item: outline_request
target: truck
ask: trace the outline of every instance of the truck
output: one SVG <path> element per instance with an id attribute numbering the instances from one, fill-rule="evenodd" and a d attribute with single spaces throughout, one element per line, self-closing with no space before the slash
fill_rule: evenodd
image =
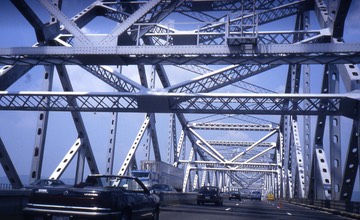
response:
<path id="1" fill-rule="evenodd" d="M 141 162 L 141 170 L 132 170 L 131 173 L 132 176 L 136 177 L 142 181 L 146 187 L 151 188 L 155 184 L 166 184 L 171 186 L 175 189 L 180 192 L 182 190 L 184 175 L 183 169 L 178 168 L 171 165 L 161 161 L 145 160 Z"/>

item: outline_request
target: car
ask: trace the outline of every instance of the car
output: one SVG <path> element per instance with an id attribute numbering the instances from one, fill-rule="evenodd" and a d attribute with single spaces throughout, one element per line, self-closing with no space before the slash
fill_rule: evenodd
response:
<path id="1" fill-rule="evenodd" d="M 172 192 L 177 192 L 171 185 L 165 184 L 154 184 L 150 189 L 154 191 L 154 193 L 158 193 L 163 192 L 167 193 Z"/>
<path id="2" fill-rule="evenodd" d="M 250 197 L 251 200 L 257 200 L 261 201 L 261 199 L 262 195 L 260 191 L 252 191 Z"/>
<path id="3" fill-rule="evenodd" d="M 241 200 L 240 192 L 238 191 L 233 191 L 229 192 L 229 200 L 235 199 L 240 200 Z"/>
<path id="4" fill-rule="evenodd" d="M 104 175 L 98 174 L 88 176 L 85 182 L 73 186 L 53 187 L 44 187 L 34 188 L 31 192 L 26 206 L 23 211 L 25 219 L 48 220 L 65 220 L 88 219 L 146 219 L 159 220 L 160 200 L 158 196 L 150 192 L 140 180 L 134 177 L 113 175 Z"/>
<path id="5" fill-rule="evenodd" d="M 249 199 L 250 197 L 250 193 L 242 191 L 241 190 L 240 195 L 241 199 Z"/>
<path id="6" fill-rule="evenodd" d="M 63 182 L 63 181 L 55 179 L 40 179 L 28 185 L 23 187 L 23 189 L 32 189 L 36 188 L 51 187 L 62 187 L 67 185 Z"/>
<path id="7" fill-rule="evenodd" d="M 218 187 L 214 186 L 202 186 L 198 192 L 197 197 L 197 205 L 198 205 L 206 203 L 214 203 L 214 204 L 219 206 L 223 205 L 223 197 Z"/>

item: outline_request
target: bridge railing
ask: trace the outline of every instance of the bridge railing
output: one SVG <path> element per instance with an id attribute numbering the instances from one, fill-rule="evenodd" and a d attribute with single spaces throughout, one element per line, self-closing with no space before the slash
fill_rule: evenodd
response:
<path id="1" fill-rule="evenodd" d="M 337 215 L 347 216 L 351 218 L 360 219 L 360 202 L 343 201 L 333 200 L 324 200 L 302 199 L 296 199 L 295 198 L 287 200 L 291 203 L 308 207 L 313 209 L 317 209 L 329 212 L 333 214 L 339 214 Z"/>
<path id="2" fill-rule="evenodd" d="M 13 189 L 11 184 L 7 183 L 0 183 L 0 190 L 9 190 Z"/>

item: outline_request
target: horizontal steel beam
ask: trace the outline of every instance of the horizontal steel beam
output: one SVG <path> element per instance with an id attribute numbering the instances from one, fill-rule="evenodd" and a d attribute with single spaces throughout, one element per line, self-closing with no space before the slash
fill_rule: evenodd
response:
<path id="1" fill-rule="evenodd" d="M 239 168 L 259 168 L 270 167 L 277 168 L 278 165 L 274 163 L 252 163 L 236 162 L 232 162 L 228 161 L 224 162 L 214 161 L 195 161 L 179 160 L 179 163 L 193 165 L 198 165 L 215 166 L 236 166 Z"/>
<path id="2" fill-rule="evenodd" d="M 273 127 L 273 125 L 271 124 L 243 124 L 225 123 L 192 123 L 188 124 L 189 128 L 205 130 L 232 130 L 251 131 L 271 131 L 279 128 L 277 127 Z"/>
<path id="3" fill-rule="evenodd" d="M 0 56 L 30 56 L 43 55 L 41 56 L 54 55 L 64 56 L 69 55 L 79 56 L 100 55 L 118 55 L 131 56 L 135 55 L 144 56 L 150 56 L 157 55 L 162 56 L 185 55 L 192 55 L 196 56 L 203 55 L 241 55 L 245 56 L 252 55 L 277 55 L 281 56 L 293 54 L 310 54 L 314 53 L 318 54 L 323 53 L 342 53 L 337 55 L 349 53 L 356 53 L 360 52 L 360 43 L 344 43 L 340 44 L 330 43 L 315 43 L 311 44 L 265 44 L 260 44 L 248 49 L 238 46 L 217 45 L 205 46 L 200 45 L 198 46 L 189 45 L 175 46 L 123 46 L 93 46 L 89 47 L 81 46 L 68 47 L 62 46 L 21 47 L 0 48 Z"/>
<path id="4" fill-rule="evenodd" d="M 254 144 L 256 142 L 254 141 L 239 141 L 221 140 L 207 140 L 207 142 L 213 146 L 222 146 L 228 148 L 235 148 L 244 147 L 248 147 Z M 260 147 L 267 147 L 277 144 L 274 142 L 263 142 L 259 144 L 258 144 L 257 148 Z"/>
<path id="5" fill-rule="evenodd" d="M 243 93 L 223 94 L 219 93 L 201 94 L 178 94 L 152 91 L 135 93 L 107 92 L 98 93 L 90 92 L 14 92 L 0 91 L 0 110 L 20 110 L 43 111 L 76 111 L 99 112 L 142 112 L 173 113 L 192 113 L 215 114 L 265 114 L 280 115 L 285 114 L 290 115 L 294 114 L 299 115 L 341 115 L 353 118 L 358 114 L 357 109 L 358 101 L 360 97 L 360 93 L 334 94 L 253 94 Z M 304 106 L 304 101 L 308 101 L 308 105 Z M 77 105 L 72 105 L 73 101 L 76 101 Z"/>
<path id="6" fill-rule="evenodd" d="M 321 43 L 317 44 L 292 44 L 280 45 L 276 44 L 258 45 L 254 47 L 242 46 L 213 45 L 209 46 L 133 46 L 101 47 L 97 46 L 87 47 L 66 47 L 60 46 L 26 47 L 0 48 L 0 64 L 7 65 L 38 65 L 55 64 L 78 65 L 113 65 L 152 64 L 169 64 L 174 65 L 197 64 L 288 64 L 300 63 L 305 64 L 331 63 L 335 64 L 346 63 L 360 63 L 360 44 L 346 44 Z"/>
<path id="7" fill-rule="evenodd" d="M 249 169 L 245 168 L 245 169 L 238 168 L 234 169 L 230 168 L 217 168 L 201 167 L 195 168 L 197 167 L 193 167 L 189 169 L 191 170 L 202 171 L 228 171 L 235 172 L 252 173 L 276 173 L 279 171 L 275 170 L 257 169 Z"/>

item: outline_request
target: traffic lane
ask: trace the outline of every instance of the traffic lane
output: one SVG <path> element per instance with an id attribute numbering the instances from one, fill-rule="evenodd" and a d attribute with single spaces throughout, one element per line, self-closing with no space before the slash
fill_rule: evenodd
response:
<path id="1" fill-rule="evenodd" d="M 183 219 L 190 220 L 213 220 L 224 219 L 231 220 L 240 219 L 244 220 L 251 219 L 275 219 L 279 220 L 296 219 L 294 220 L 311 219 L 327 220 L 338 219 L 350 219 L 344 217 L 299 206 L 283 202 L 276 201 L 272 202 L 266 201 L 256 201 L 246 200 L 238 201 L 230 200 L 232 201 L 224 200 L 224 206 L 216 206 L 212 204 L 198 205 L 194 204 L 192 205 L 178 205 L 163 207 L 161 208 L 160 219 L 183 220 Z"/>

